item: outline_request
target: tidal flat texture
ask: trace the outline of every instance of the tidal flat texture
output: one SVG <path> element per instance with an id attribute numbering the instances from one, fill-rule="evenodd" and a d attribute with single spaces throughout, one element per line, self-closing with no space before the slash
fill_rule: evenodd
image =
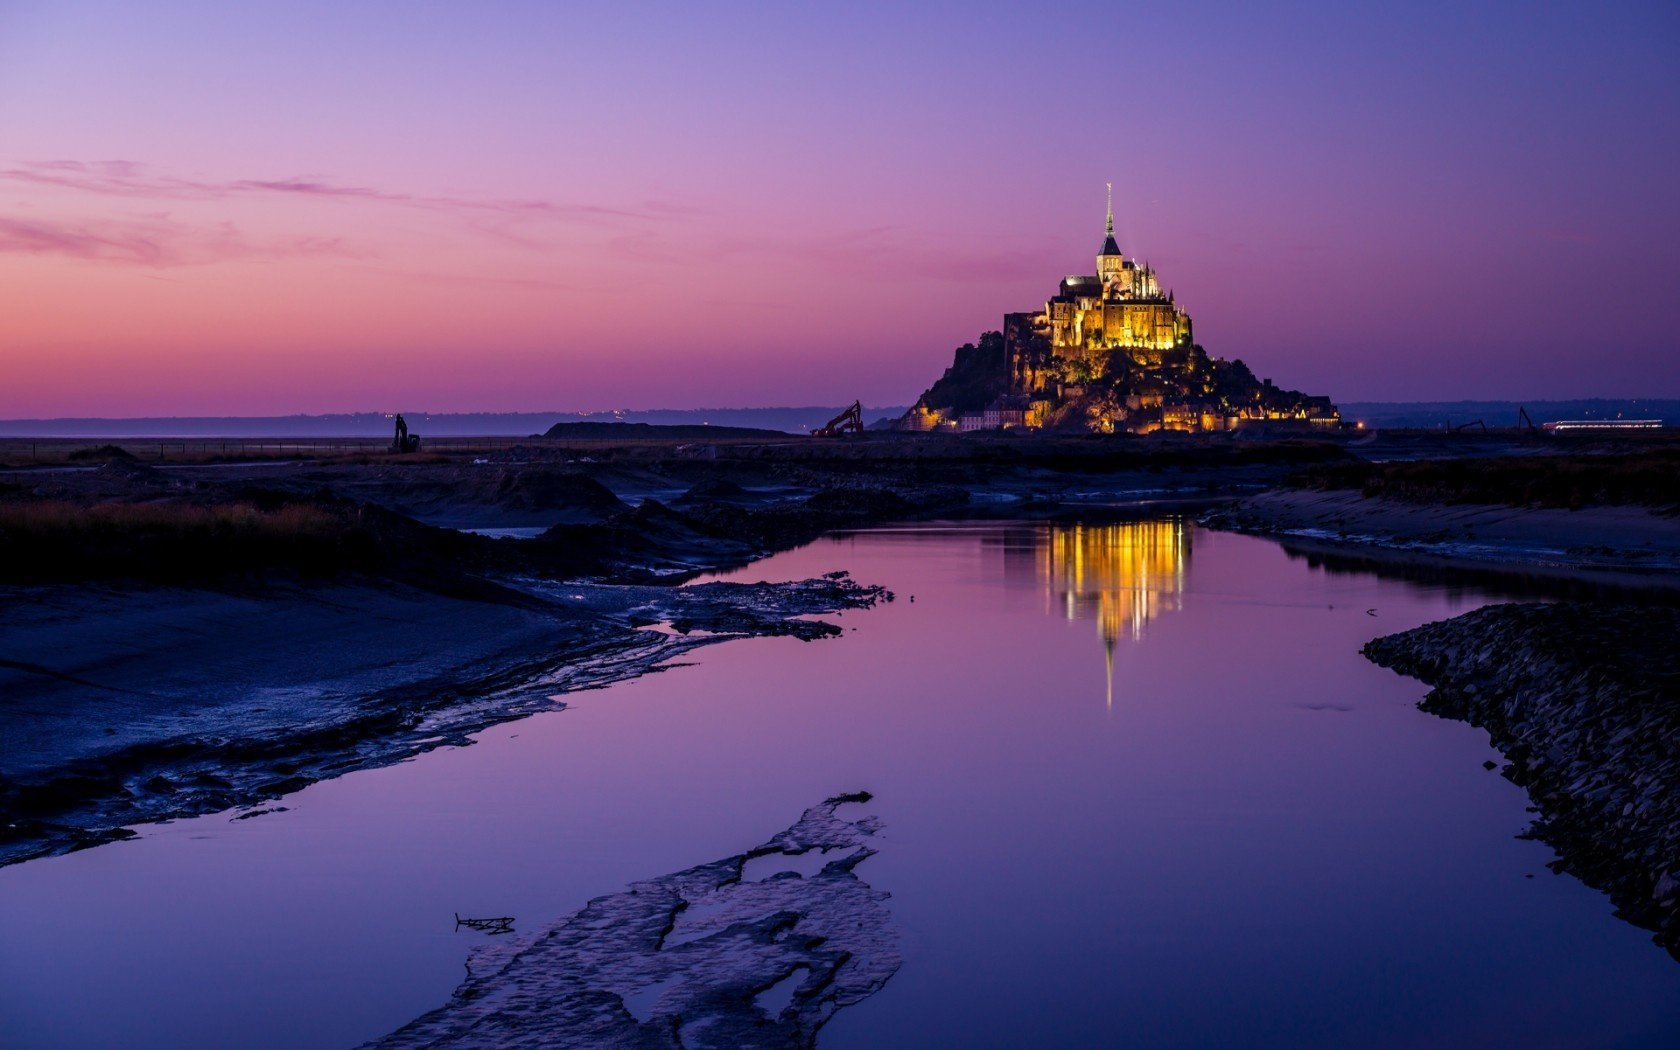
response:
<path id="1" fill-rule="evenodd" d="M 839 634 L 838 626 L 809 617 L 875 604 L 891 595 L 838 574 L 796 582 L 660 587 L 517 579 L 494 589 L 500 600 L 444 595 L 400 585 L 341 584 L 235 593 L 167 588 L 139 589 L 39 588 L 0 596 L 8 611 L 0 635 L 0 866 L 134 836 L 127 826 L 254 805 L 349 771 L 389 765 L 440 746 L 468 744 L 472 734 L 496 723 L 565 706 L 561 695 L 633 678 L 701 645 L 748 636 L 789 635 L 811 640 Z"/>
<path id="2" fill-rule="evenodd" d="M 862 815 L 850 820 L 836 810 L 870 801 L 869 793 L 835 796 L 805 811 L 799 821 L 752 850 L 633 885 L 627 891 L 597 898 L 577 912 L 525 938 L 489 942 L 471 953 L 467 976 L 448 1003 L 368 1046 L 382 1048 L 481 1046 L 692 1048 L 808 1047 L 835 1011 L 869 997 L 889 980 L 901 962 L 886 895 L 857 876 L 855 868 L 876 852 L 869 844 L 881 827 L 876 817 Z M 834 854 L 812 875 L 783 870 L 749 880 L 750 862 Z"/>

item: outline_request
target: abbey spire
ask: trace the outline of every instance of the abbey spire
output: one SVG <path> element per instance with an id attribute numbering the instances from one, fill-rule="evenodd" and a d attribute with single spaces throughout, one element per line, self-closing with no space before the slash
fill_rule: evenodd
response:
<path id="1" fill-rule="evenodd" d="M 1107 188 L 1107 203 L 1106 236 L 1102 249 L 1099 254 L 1099 274 L 1102 270 L 1102 264 L 1100 260 L 1105 257 L 1120 258 L 1122 254 L 1114 238 L 1114 218 L 1112 206 L 1112 182 L 1106 184 Z"/>
<path id="2" fill-rule="evenodd" d="M 1096 259 L 1096 276 L 1102 287 L 1104 298 L 1117 298 L 1130 289 L 1127 267 L 1131 265 L 1126 263 L 1114 237 L 1114 222 L 1112 204 L 1112 183 L 1108 183 L 1108 199 L 1105 241 Z"/>

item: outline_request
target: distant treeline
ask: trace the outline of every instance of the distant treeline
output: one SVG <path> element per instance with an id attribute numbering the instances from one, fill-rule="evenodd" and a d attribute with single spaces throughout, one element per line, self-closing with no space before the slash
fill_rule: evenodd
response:
<path id="1" fill-rule="evenodd" d="M 68 418 L 0 421 L 0 437 L 21 438 L 226 438 L 389 437 L 394 429 L 391 413 L 366 412 L 344 414 L 242 417 Z M 702 425 L 742 427 L 803 433 L 824 425 L 842 411 L 843 406 L 807 406 L 801 407 L 530 413 L 427 413 L 401 409 L 412 431 L 428 437 L 521 437 L 544 433 L 555 424 L 566 422 L 618 422 L 663 425 Z M 865 423 L 902 416 L 907 406 L 864 408 Z"/>
<path id="2" fill-rule="evenodd" d="M 1680 426 L 1680 399 L 1583 399 L 1543 401 L 1366 402 L 1341 402 L 1339 406 L 1344 419 L 1364 421 L 1368 427 L 1449 428 L 1480 421 L 1489 428 L 1518 426 L 1519 408 L 1524 408 L 1536 425 L 1559 420 L 1658 419 L 1671 426 Z"/>

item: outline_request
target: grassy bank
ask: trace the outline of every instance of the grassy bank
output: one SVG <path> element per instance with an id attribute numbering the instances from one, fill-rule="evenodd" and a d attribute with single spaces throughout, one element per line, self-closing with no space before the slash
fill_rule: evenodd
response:
<path id="1" fill-rule="evenodd" d="M 265 507 L 244 501 L 204 505 L 188 503 L 110 503 L 80 505 L 64 500 L 0 503 L 0 580 L 17 583 L 121 578 L 169 582 L 198 581 L 276 569 L 311 574 L 329 574 L 378 562 L 379 538 L 353 513 L 313 504 L 287 503 Z"/>

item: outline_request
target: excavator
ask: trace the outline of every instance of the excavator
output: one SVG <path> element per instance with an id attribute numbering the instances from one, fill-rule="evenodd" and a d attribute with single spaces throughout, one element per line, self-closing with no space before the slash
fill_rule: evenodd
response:
<path id="1" fill-rule="evenodd" d="M 417 452 L 420 447 L 420 435 L 410 433 L 407 423 L 403 416 L 399 413 L 394 418 L 394 438 L 390 448 L 390 452 L 401 453 L 410 453 Z"/>
<path id="2" fill-rule="evenodd" d="M 812 435 L 816 437 L 837 437 L 849 433 L 863 434 L 865 428 L 862 420 L 861 401 L 854 401 L 853 405 L 846 409 L 823 426 L 813 431 Z"/>

